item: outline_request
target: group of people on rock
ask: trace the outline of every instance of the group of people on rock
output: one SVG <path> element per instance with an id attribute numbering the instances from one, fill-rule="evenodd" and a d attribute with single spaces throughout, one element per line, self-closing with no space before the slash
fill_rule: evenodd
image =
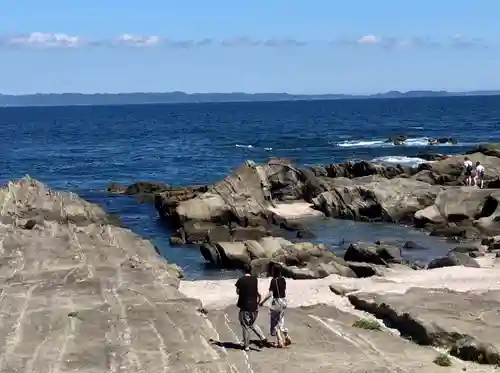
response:
<path id="1" fill-rule="evenodd" d="M 477 185 L 482 189 L 484 185 L 484 179 L 485 169 L 483 165 L 477 160 L 475 170 L 473 177 L 473 172 L 474 170 L 472 161 L 466 156 L 463 163 L 464 171 L 466 178 L 465 182 L 467 186 Z"/>
<path id="2" fill-rule="evenodd" d="M 243 333 L 243 337 L 242 348 L 247 352 L 250 348 L 250 332 L 252 331 L 260 340 L 263 346 L 282 348 L 291 344 L 292 342 L 290 335 L 284 325 L 284 314 L 287 307 L 286 292 L 286 280 L 283 276 L 281 267 L 278 265 L 271 266 L 270 271 L 272 274 L 268 293 L 263 299 L 259 292 L 258 287 L 258 281 L 257 277 L 251 274 L 251 269 L 249 265 L 244 265 L 244 275 L 238 279 L 235 286 L 238 297 L 237 307 L 239 308 L 239 321 L 241 325 Z M 276 338 L 276 343 L 269 342 L 256 322 L 260 308 L 271 298 L 270 311 L 270 335 Z"/>

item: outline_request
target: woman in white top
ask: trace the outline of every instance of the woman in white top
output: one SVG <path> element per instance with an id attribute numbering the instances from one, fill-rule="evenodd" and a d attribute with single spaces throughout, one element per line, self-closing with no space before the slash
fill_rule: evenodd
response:
<path id="1" fill-rule="evenodd" d="M 479 161 L 476 162 L 475 179 L 475 183 L 482 189 L 484 185 L 484 177 L 485 169 L 483 165 L 481 165 Z"/>

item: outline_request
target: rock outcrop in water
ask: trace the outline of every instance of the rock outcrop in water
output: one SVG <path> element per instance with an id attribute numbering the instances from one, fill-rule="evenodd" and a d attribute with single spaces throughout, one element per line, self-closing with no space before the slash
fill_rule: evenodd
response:
<path id="1" fill-rule="evenodd" d="M 194 243 L 256 239 L 273 234 L 272 229 L 282 225 L 285 229 L 294 230 L 294 225 L 273 212 L 274 202 L 307 201 L 322 191 L 328 189 L 313 174 L 310 170 L 296 167 L 286 160 L 271 159 L 267 164 L 259 165 L 249 162 L 235 170 L 223 180 L 208 187 L 206 191 L 189 194 L 180 199 L 168 192 L 164 192 L 156 195 L 155 206 L 162 218 L 170 223 L 177 231 L 176 238 L 179 243 Z M 310 208 L 306 213 L 315 216 L 319 214 Z"/>
<path id="2" fill-rule="evenodd" d="M 221 181 L 209 186 L 197 186 L 175 187 L 153 182 L 140 182 L 124 188 L 112 184 L 108 190 L 137 196 L 143 201 L 154 201 L 155 207 L 161 217 L 175 232 L 171 238 L 171 244 L 195 244 L 257 240 L 269 236 L 279 236 L 289 239 L 312 237 L 311 233 L 301 223 L 300 218 L 324 216 L 373 222 L 377 221 L 413 224 L 431 230 L 432 234 L 453 237 L 487 236 L 497 233 L 495 214 L 487 214 L 495 203 L 495 195 L 488 199 L 487 209 L 481 212 L 468 212 L 467 218 L 458 219 L 455 213 L 443 213 L 457 208 L 454 198 L 443 198 L 446 193 L 462 198 L 457 188 L 465 184 L 462 169 L 463 158 L 429 154 L 422 157 L 433 160 L 415 168 L 379 164 L 362 161 L 352 161 L 325 166 L 299 167 L 285 159 L 272 159 L 262 165 L 249 161 L 236 169 Z M 500 186 L 500 153 L 495 145 L 480 147 L 470 152 L 469 157 L 473 162 L 480 161 L 486 168 L 485 189 L 491 191 Z M 482 196 L 489 193 L 471 188 L 467 204 L 478 208 L 485 200 Z"/>

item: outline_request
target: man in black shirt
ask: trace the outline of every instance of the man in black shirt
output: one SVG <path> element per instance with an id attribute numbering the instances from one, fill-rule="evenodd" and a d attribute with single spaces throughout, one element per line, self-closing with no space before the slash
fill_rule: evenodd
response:
<path id="1" fill-rule="evenodd" d="M 236 291 L 238 295 L 238 300 L 237 307 L 240 309 L 239 314 L 239 319 L 243 332 L 243 350 L 249 351 L 250 331 L 253 331 L 261 341 L 265 344 L 267 340 L 260 328 L 255 322 L 258 316 L 258 308 L 261 298 L 261 297 L 258 291 L 258 280 L 256 276 L 251 275 L 251 270 L 249 265 L 245 264 L 244 269 L 245 274 L 236 281 Z"/>

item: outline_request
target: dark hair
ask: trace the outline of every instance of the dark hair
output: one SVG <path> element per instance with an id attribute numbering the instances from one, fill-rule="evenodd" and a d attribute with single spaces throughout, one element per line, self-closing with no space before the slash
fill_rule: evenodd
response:
<path id="1" fill-rule="evenodd" d="M 272 276 L 275 278 L 281 277 L 282 275 L 282 267 L 280 265 L 274 264 L 271 269 L 272 273 Z"/>
<path id="2" fill-rule="evenodd" d="M 468 161 L 466 160 L 468 160 L 470 159 L 466 156 L 465 155 L 464 160 Z"/>
<path id="3" fill-rule="evenodd" d="M 248 263 L 244 263 L 242 267 L 243 272 L 246 274 L 251 274 L 251 267 Z"/>
<path id="4" fill-rule="evenodd" d="M 480 165 L 480 162 L 478 160 L 476 163 L 476 166 Z"/>

